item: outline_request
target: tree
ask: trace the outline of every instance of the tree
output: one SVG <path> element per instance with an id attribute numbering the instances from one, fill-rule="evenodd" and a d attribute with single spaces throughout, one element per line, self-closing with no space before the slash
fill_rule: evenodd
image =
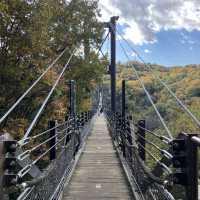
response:
<path id="1" fill-rule="evenodd" d="M 41 126 L 42 128 L 48 119 L 57 116 L 57 109 L 62 109 L 63 116 L 67 110 L 66 83 L 66 79 L 71 79 L 73 78 L 77 80 L 77 84 L 81 84 L 80 95 L 78 98 L 79 105 L 83 101 L 88 101 L 88 96 L 96 83 L 100 81 L 103 74 L 103 61 L 101 61 L 92 49 L 96 48 L 100 45 L 103 29 L 101 23 L 98 22 L 99 10 L 98 11 L 97 1 L 84 0 L 75 0 L 68 3 L 64 0 L 42 0 L 38 1 L 16 0 L 9 1 L 3 0 L 0 3 L 0 96 L 0 116 L 4 115 L 3 114 L 41 73 L 64 48 L 68 48 L 64 55 L 55 66 L 40 82 L 32 91 L 17 108 L 3 125 L 4 128 L 18 132 L 11 124 L 20 119 L 23 121 L 21 128 L 20 134 L 24 134 L 23 133 L 37 111 L 63 66 L 71 54 L 74 48 L 79 49 L 74 56 L 73 60 L 70 64 L 71 71 L 69 72 L 72 76 L 66 75 L 59 85 L 53 97 L 49 102 L 50 106 L 47 110 L 46 115 L 42 115 Z"/>

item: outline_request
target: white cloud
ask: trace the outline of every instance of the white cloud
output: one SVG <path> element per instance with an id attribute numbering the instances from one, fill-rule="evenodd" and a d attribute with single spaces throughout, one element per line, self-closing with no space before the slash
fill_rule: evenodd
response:
<path id="1" fill-rule="evenodd" d="M 136 57 L 137 57 L 137 54 L 134 52 L 133 52 L 129 54 L 131 55 L 129 56 Z"/>
<path id="2" fill-rule="evenodd" d="M 163 30 L 184 29 L 187 31 L 200 30 L 200 0 L 122 0 L 100 0 L 100 6 L 103 10 L 102 13 L 104 20 L 108 21 L 111 15 L 120 15 L 120 19 L 119 23 L 124 24 L 128 24 L 128 27 L 125 28 L 124 33 L 125 37 L 135 43 L 140 45 L 146 43 L 152 43 L 156 41 L 155 33 Z"/>
<path id="3" fill-rule="evenodd" d="M 115 15 L 120 15 L 120 11 L 117 7 L 113 7 L 112 2 L 112 0 L 99 0 L 99 7 L 101 10 L 101 15 L 102 15 L 100 19 L 100 21 L 106 22 L 110 20 L 110 16 L 111 17 Z"/>
<path id="4" fill-rule="evenodd" d="M 152 52 L 148 49 L 146 49 L 143 51 L 147 54 L 151 53 Z"/>
<path id="5" fill-rule="evenodd" d="M 124 30 L 124 36 L 125 38 L 130 40 L 134 42 L 133 43 L 141 45 L 146 42 L 146 39 L 137 23 L 133 20 L 132 22 L 129 22 L 129 26 L 127 26 Z"/>

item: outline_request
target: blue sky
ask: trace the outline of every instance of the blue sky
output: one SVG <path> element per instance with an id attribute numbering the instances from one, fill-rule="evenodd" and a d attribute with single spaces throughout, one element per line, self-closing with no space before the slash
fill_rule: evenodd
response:
<path id="1" fill-rule="evenodd" d="M 200 32 L 196 31 L 188 32 L 184 30 L 173 30 L 169 31 L 162 31 L 156 34 L 157 42 L 156 42 L 152 44 L 134 45 L 129 39 L 129 41 L 132 45 L 140 54 L 145 60 L 147 62 L 159 64 L 167 66 L 181 65 L 194 64 L 200 64 Z M 118 43 L 117 48 L 117 60 L 124 61 L 126 61 L 126 56 L 125 58 Z M 131 56 L 132 59 L 136 59 L 134 55 L 132 55 L 132 51 L 128 48 L 124 41 L 123 44 L 126 48 Z M 183 36 L 187 36 L 187 40 L 184 40 Z"/>
<path id="2" fill-rule="evenodd" d="M 102 11 L 102 21 L 109 21 L 110 16 L 115 15 L 119 15 L 120 19 L 118 22 L 118 30 L 123 33 L 123 35 L 139 53 L 144 59 L 147 62 L 159 64 L 167 66 L 177 66 L 191 64 L 200 64 L 200 0 L 167 0 L 163 1 L 159 0 L 106 0 L 100 0 L 100 7 Z M 117 40 L 117 60 L 123 62 L 127 60 L 123 55 Z M 131 51 L 122 40 L 118 38 L 126 48 L 132 59 L 136 59 Z M 108 44 L 105 44 L 104 51 L 106 51 Z"/>

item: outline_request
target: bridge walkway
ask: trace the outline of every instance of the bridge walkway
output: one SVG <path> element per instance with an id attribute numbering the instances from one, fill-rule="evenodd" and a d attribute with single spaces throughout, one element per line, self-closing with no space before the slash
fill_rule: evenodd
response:
<path id="1" fill-rule="evenodd" d="M 86 146 L 73 174 L 70 183 L 65 188 L 63 196 L 63 200 L 99 200 L 105 200 L 107 199 L 112 200 L 117 199 L 124 200 L 128 200 L 132 199 L 131 195 L 131 191 L 122 168 L 119 160 L 113 146 L 112 141 L 107 128 L 105 119 L 103 115 L 96 118 L 92 132 L 87 141 Z"/>

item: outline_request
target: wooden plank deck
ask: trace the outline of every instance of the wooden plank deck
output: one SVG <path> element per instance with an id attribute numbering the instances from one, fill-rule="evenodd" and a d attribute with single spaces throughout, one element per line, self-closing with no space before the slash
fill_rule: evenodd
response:
<path id="1" fill-rule="evenodd" d="M 70 182 L 64 191 L 63 196 L 63 200 L 104 200 L 108 199 L 111 200 L 117 199 L 124 200 L 128 200 L 132 199 L 132 194 L 123 171 L 112 143 L 111 138 L 108 132 L 105 119 L 103 114 L 96 119 L 92 133 L 88 138 L 85 149 L 78 163 L 74 173 Z"/>

